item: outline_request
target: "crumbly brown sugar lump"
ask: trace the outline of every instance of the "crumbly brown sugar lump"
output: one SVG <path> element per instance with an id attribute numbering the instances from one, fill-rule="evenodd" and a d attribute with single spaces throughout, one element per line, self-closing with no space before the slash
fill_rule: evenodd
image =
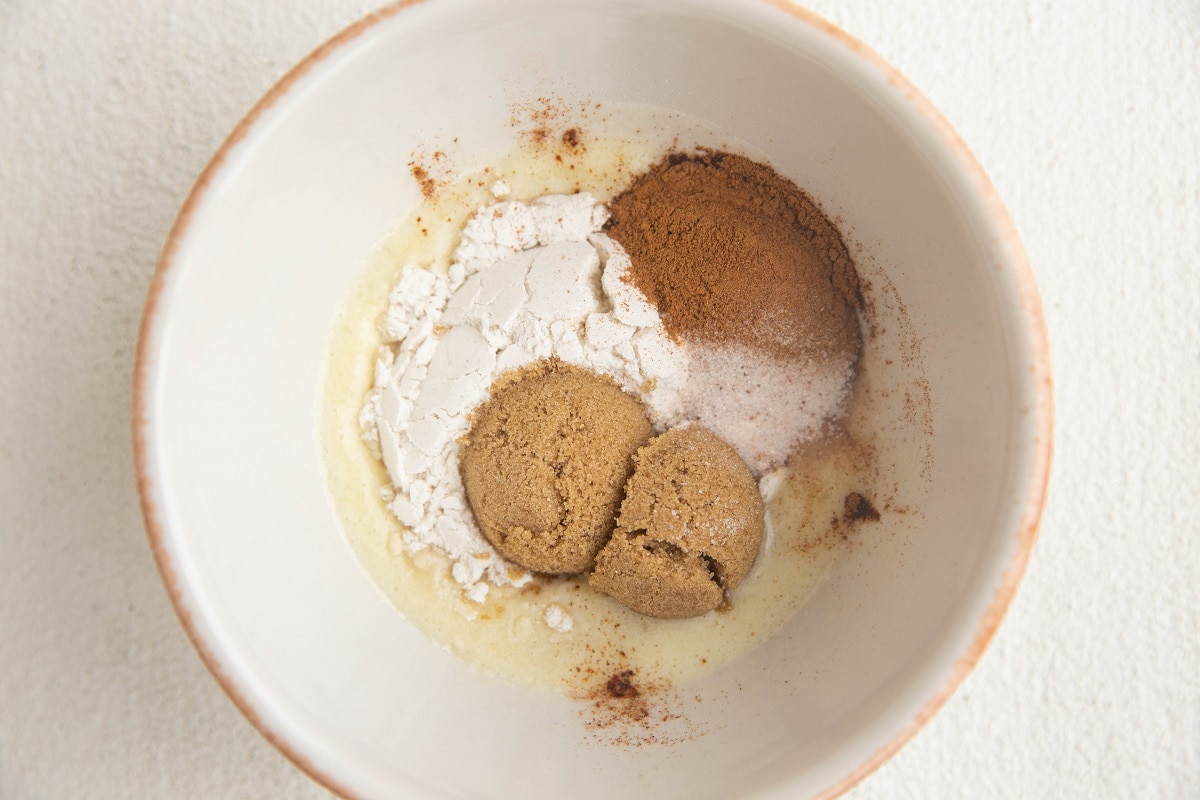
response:
<path id="1" fill-rule="evenodd" d="M 662 433 L 635 455 L 635 470 L 627 485 L 616 530 L 597 557 L 590 584 L 641 614 L 661 618 L 682 618 L 700 615 L 719 607 L 726 594 L 743 582 L 755 560 L 763 538 L 764 510 L 762 499 L 748 466 L 731 446 L 701 426 L 689 425 Z"/>
<path id="2" fill-rule="evenodd" d="M 503 557 L 530 570 L 543 573 L 570 574 L 587 571 L 613 530 L 625 483 L 633 470 L 633 454 L 654 435 L 640 400 L 626 393 L 610 378 L 551 359 L 500 378 L 492 388 L 491 398 L 479 407 L 461 451 L 461 466 L 466 496 L 481 532 Z"/>

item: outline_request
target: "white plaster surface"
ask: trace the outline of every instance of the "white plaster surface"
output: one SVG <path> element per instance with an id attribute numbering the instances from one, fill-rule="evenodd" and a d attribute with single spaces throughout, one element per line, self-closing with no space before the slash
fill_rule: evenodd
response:
<path id="1" fill-rule="evenodd" d="M 850 795 L 865 798 L 1179 798 L 1200 796 L 1200 49 L 1200 5 L 1188 0 L 993 0 L 820 0 L 811 6 L 874 47 L 923 89 L 970 143 L 1014 214 L 1042 288 L 1057 371 L 1057 455 L 1043 529 L 1024 585 L 989 652 L 947 706 L 901 753 Z M 159 249 L 195 176 L 242 114 L 292 63 L 374 5 L 368 0 L 93 0 L 5 0 L 0 3 L 0 634 L 0 799 L 9 800 L 100 798 L 328 798 L 258 736 L 211 680 L 176 622 L 149 554 L 138 513 L 129 441 L 131 363 L 142 301 Z"/>

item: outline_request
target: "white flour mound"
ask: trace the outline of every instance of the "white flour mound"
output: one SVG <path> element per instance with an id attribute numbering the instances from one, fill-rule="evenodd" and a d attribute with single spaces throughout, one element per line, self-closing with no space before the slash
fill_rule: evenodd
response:
<path id="1" fill-rule="evenodd" d="M 600 232 L 608 213 L 589 193 L 546 196 L 529 203 L 505 200 L 480 209 L 467 223 L 445 276 L 416 265 L 406 265 L 391 295 L 381 325 L 384 341 L 377 358 L 374 384 L 359 415 L 363 438 L 379 453 L 392 482 L 383 490 L 393 513 L 406 529 L 401 543 L 410 554 L 435 546 L 450 558 L 452 574 L 470 599 L 482 603 L 490 585 L 525 585 L 531 574 L 503 560 L 480 534 L 467 505 L 459 471 L 457 441 L 469 429 L 469 413 L 488 396 L 489 386 L 502 373 L 551 356 L 613 377 L 622 387 L 646 401 L 652 421 L 662 429 L 683 420 L 683 391 L 687 378 L 687 358 L 682 348 L 667 338 L 656 310 L 625 277 L 631 263 L 621 247 Z M 555 616 L 555 629 L 571 624 Z"/>

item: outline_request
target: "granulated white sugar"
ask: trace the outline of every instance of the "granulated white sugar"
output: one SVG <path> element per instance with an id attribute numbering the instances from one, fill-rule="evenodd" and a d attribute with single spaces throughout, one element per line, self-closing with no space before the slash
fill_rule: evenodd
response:
<path id="1" fill-rule="evenodd" d="M 782 360 L 739 346 L 689 342 L 684 346 L 689 358 L 689 377 L 684 389 L 684 402 L 689 416 L 733 446 L 757 475 L 783 463 L 796 445 L 819 436 L 829 422 L 842 416 L 851 387 L 853 364 L 830 361 L 818 364 Z"/>

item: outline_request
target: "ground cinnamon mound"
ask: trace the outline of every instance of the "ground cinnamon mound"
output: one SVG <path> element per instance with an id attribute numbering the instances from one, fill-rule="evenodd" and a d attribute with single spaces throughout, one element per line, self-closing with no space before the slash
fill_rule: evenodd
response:
<path id="1" fill-rule="evenodd" d="M 633 261 L 629 279 L 656 305 L 667 331 L 678 339 L 727 345 L 734 342 L 788 360 L 856 359 L 861 343 L 856 311 L 862 304 L 855 266 L 835 226 L 809 196 L 770 167 L 733 154 L 704 152 L 693 155 L 670 155 L 637 178 L 608 205 L 612 215 L 606 231 L 625 248 Z"/>

